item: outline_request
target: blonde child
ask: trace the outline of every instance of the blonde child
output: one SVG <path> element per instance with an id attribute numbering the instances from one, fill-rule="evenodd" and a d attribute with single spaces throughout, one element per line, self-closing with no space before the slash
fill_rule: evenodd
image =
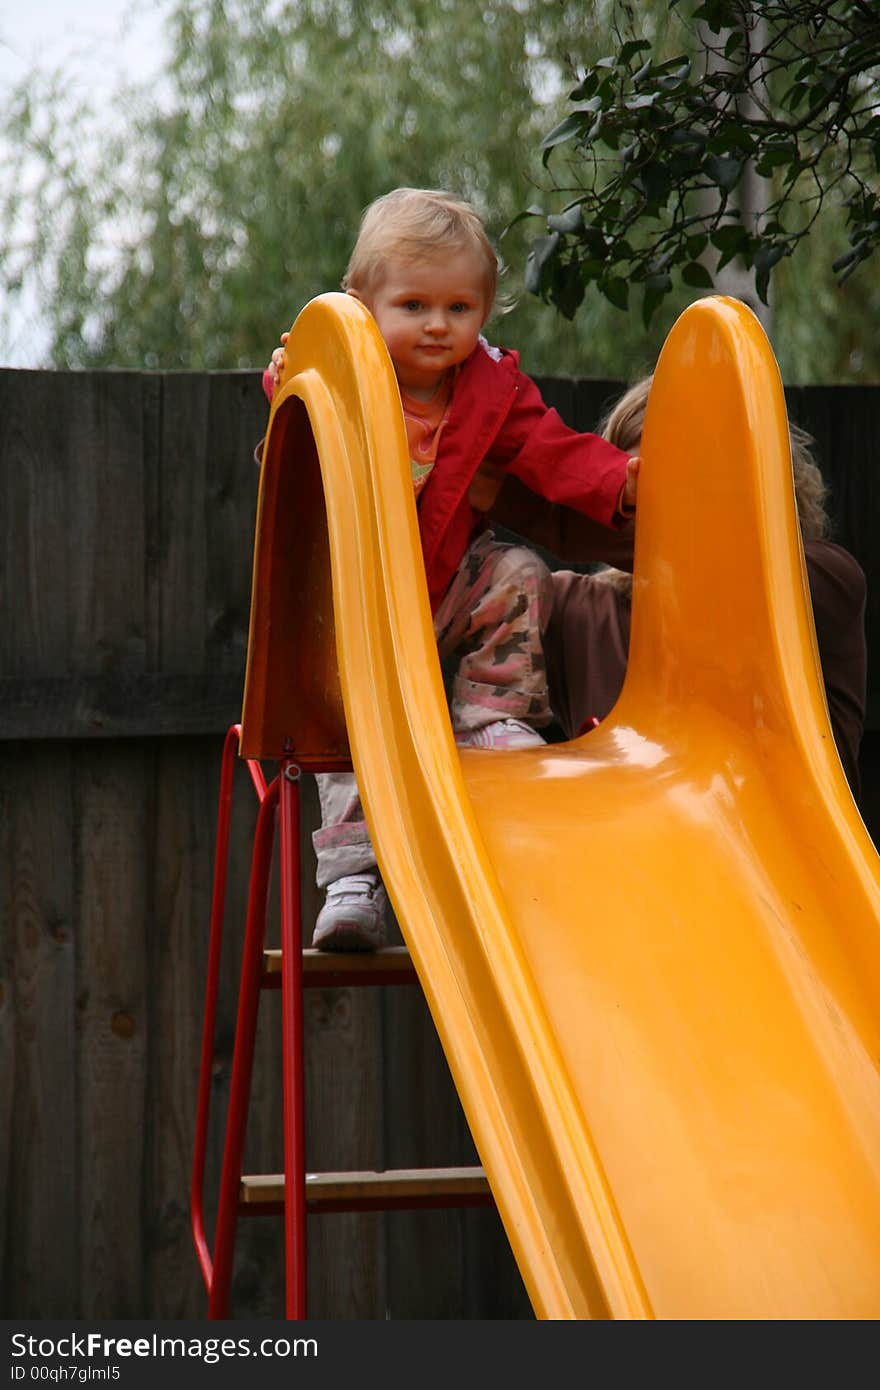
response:
<path id="1" fill-rule="evenodd" d="M 448 686 L 453 730 L 458 745 L 490 749 L 521 748 L 544 742 L 537 730 L 551 721 L 542 639 L 552 599 L 549 571 L 532 549 L 498 543 L 487 526 L 485 514 L 508 472 L 546 499 L 576 509 L 609 527 L 621 527 L 634 510 L 638 461 L 595 435 L 573 432 L 543 401 L 535 384 L 518 368 L 518 354 L 488 345 L 481 332 L 495 305 L 498 261 L 478 215 L 469 205 L 439 191 L 399 188 L 372 203 L 364 214 L 342 287 L 370 310 L 386 343 L 400 388 L 434 628 Z M 325 950 L 372 949 L 384 943 L 387 902 L 352 774 L 323 774 L 317 777 L 323 824 L 313 837 L 318 863 L 317 882 L 328 891 L 314 930 L 313 944 Z M 283 347 L 276 349 L 263 378 L 270 399 L 283 361 Z"/>

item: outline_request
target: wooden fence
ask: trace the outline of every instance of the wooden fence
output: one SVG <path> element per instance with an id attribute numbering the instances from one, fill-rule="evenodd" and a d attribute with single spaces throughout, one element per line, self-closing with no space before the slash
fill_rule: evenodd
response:
<path id="1" fill-rule="evenodd" d="M 4 539 L 0 576 L 0 1249 L 0 1317 L 201 1319 L 206 1305 L 189 1234 L 189 1193 L 220 752 L 225 730 L 238 717 L 246 642 L 257 473 L 251 456 L 267 415 L 256 373 L 59 373 L 0 370 L 0 469 Z M 307 1139 L 309 1167 L 383 1167 L 474 1162 L 473 1145 L 421 992 L 321 990 L 306 995 Z M 532 1314 L 496 1212 L 472 1211 L 312 1216 L 309 1231 L 310 1316 L 318 1318 L 524 1318 Z M 788 393 L 793 417 L 815 434 L 833 486 L 838 533 L 867 571 L 869 651 L 880 654 L 879 559 L 868 538 L 880 519 L 872 448 L 880 421 L 880 388 L 804 388 Z M 253 807 L 247 775 L 239 771 L 209 1152 L 209 1190 L 216 1180 L 228 1082 Z M 279 1317 L 283 1311 L 281 1223 L 271 1217 L 240 1222 L 232 1310 L 236 1317 Z M 281 1171 L 278 997 L 268 996 L 262 1009 L 247 1155 L 251 1171 Z M 545 395 L 577 427 L 592 428 L 618 383 L 544 381 Z M 866 822 L 880 826 L 880 682 L 872 683 L 862 762 Z M 307 923 L 317 907 L 316 889 L 305 888 Z"/>

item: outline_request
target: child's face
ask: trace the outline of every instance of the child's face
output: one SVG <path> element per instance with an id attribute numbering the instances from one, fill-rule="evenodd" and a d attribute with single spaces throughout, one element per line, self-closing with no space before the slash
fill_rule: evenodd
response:
<path id="1" fill-rule="evenodd" d="M 361 297 L 375 318 L 392 359 L 401 388 L 409 394 L 428 399 L 450 369 L 465 360 L 473 350 L 491 306 L 487 302 L 484 266 L 477 252 L 467 247 L 451 253 L 417 261 L 389 260 L 382 286 Z"/>

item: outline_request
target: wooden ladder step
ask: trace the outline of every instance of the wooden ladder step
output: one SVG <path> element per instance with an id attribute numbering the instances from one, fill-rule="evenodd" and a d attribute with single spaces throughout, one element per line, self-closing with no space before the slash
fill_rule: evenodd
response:
<path id="1" fill-rule="evenodd" d="M 352 985 L 389 985 L 417 983 L 417 976 L 406 946 L 390 946 L 374 951 L 352 952 L 330 952 L 309 948 L 302 951 L 303 987 L 340 987 Z M 263 982 L 269 987 L 279 987 L 281 978 L 281 949 L 266 949 L 263 953 Z"/>
<path id="2" fill-rule="evenodd" d="M 308 1210 L 317 1212 L 379 1210 L 410 1208 L 491 1205 L 493 1200 L 483 1167 L 430 1168 L 316 1173 L 306 1174 L 306 1205 Z M 284 1175 L 243 1175 L 240 1190 L 240 1209 L 254 1213 L 269 1207 L 277 1208 L 284 1200 Z"/>

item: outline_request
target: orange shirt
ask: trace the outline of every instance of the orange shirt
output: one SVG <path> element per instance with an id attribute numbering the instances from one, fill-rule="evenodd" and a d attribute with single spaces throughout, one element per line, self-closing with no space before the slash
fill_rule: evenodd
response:
<path id="1" fill-rule="evenodd" d="M 434 466 L 441 434 L 449 414 L 455 377 L 450 376 L 441 385 L 431 401 L 419 401 L 401 391 L 401 398 L 411 463 L 413 485 L 416 499 L 424 486 Z"/>

